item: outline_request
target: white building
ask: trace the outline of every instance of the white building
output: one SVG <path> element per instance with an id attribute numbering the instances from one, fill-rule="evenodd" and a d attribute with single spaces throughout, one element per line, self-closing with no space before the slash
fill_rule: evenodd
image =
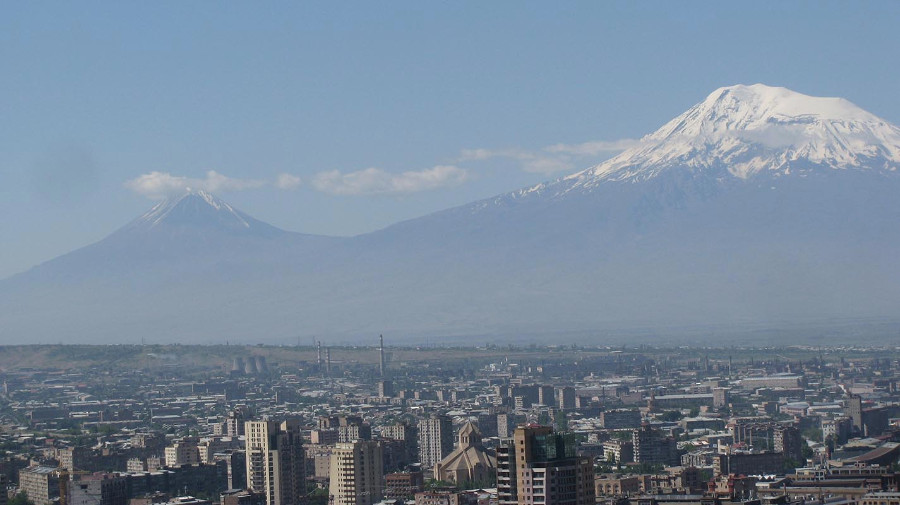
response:
<path id="1" fill-rule="evenodd" d="M 329 493 L 333 498 L 332 505 L 371 505 L 381 500 L 383 472 L 382 461 L 382 450 L 380 444 L 375 441 L 358 440 L 354 442 L 336 444 L 331 455 L 330 472 L 330 484 Z"/>
<path id="2" fill-rule="evenodd" d="M 201 463 L 198 446 L 198 439 L 190 437 L 186 437 L 181 440 L 175 441 L 172 445 L 165 448 L 165 467 L 174 467 L 186 464 L 197 464 Z"/>
<path id="3" fill-rule="evenodd" d="M 451 419 L 443 415 L 432 415 L 431 417 L 419 421 L 418 425 L 419 447 L 419 458 L 423 468 L 431 469 L 453 451 L 454 447 L 454 436 Z"/>
<path id="4" fill-rule="evenodd" d="M 299 421 L 293 420 L 280 423 L 272 421 L 249 421 L 245 424 L 246 446 L 246 473 L 248 488 L 253 491 L 264 493 L 266 497 L 266 505 L 296 505 L 300 503 L 305 493 L 305 458 Z"/>

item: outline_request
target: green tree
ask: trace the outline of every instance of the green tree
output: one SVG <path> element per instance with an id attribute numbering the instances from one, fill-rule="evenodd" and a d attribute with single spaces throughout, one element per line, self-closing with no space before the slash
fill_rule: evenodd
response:
<path id="1" fill-rule="evenodd" d="M 803 443 L 801 447 L 801 452 L 804 459 L 808 459 L 812 458 L 815 454 L 813 450 L 808 444 L 804 443 Z"/>
<path id="2" fill-rule="evenodd" d="M 326 505 L 329 500 L 329 494 L 328 489 L 321 488 L 315 487 L 312 491 L 307 494 L 307 503 L 310 505 Z"/>
<path id="3" fill-rule="evenodd" d="M 444 488 L 455 488 L 456 486 L 454 483 L 442 480 L 430 479 L 425 481 L 424 486 L 425 490 L 432 490 Z"/>
<path id="4" fill-rule="evenodd" d="M 560 411 L 556 413 L 555 420 L 556 424 L 555 429 L 558 432 L 564 432 L 568 431 L 568 425 L 567 416 L 565 412 Z"/>
<path id="5" fill-rule="evenodd" d="M 538 417 L 538 424 L 544 426 L 549 426 L 550 424 L 550 418 L 549 414 L 545 411 L 540 413 Z"/>
<path id="6" fill-rule="evenodd" d="M 35 505 L 33 501 L 29 499 L 27 495 L 24 491 L 20 491 L 20 492 L 16 494 L 13 498 L 9 499 L 8 505 Z"/>
<path id="7" fill-rule="evenodd" d="M 786 458 L 783 462 L 783 468 L 786 474 L 795 471 L 795 469 L 803 465 L 790 458 Z"/>
<path id="8" fill-rule="evenodd" d="M 680 411 L 675 410 L 671 410 L 665 412 L 660 415 L 660 420 L 667 422 L 672 422 L 680 420 L 683 416 Z"/>
<path id="9" fill-rule="evenodd" d="M 802 435 L 804 438 L 818 442 L 822 442 L 823 440 L 822 435 L 822 431 L 817 428 L 808 428 L 802 431 Z"/>

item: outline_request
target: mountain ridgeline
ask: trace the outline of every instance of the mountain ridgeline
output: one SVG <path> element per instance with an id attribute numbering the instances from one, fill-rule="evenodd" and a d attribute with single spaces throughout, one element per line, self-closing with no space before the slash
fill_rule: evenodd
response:
<path id="1" fill-rule="evenodd" d="M 625 152 L 595 167 L 543 184 L 400 223 L 372 233 L 346 238 L 298 234 L 271 227 L 201 191 L 164 202 L 103 240 L 0 282 L 0 338 L 3 343 L 42 342 L 132 342 L 143 337 L 155 342 L 294 342 L 301 335 L 356 342 L 382 332 L 416 344 L 428 335 L 456 342 L 484 343 L 485 339 L 534 340 L 548 336 L 596 342 L 621 336 L 651 339 L 679 333 L 700 339 L 768 332 L 781 342 L 805 328 L 857 331 L 858 325 L 872 325 L 893 338 L 900 307 L 900 174 L 900 129 L 842 99 L 809 97 L 783 88 L 756 85 L 723 87 Z"/>

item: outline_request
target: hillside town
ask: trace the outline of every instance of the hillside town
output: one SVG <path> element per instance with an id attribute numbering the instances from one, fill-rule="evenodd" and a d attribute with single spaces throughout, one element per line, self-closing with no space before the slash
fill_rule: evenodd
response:
<path id="1" fill-rule="evenodd" d="M 422 348 L 403 355 L 382 340 L 372 347 L 351 349 L 369 360 L 349 359 L 351 348 L 317 345 L 304 350 L 308 359 L 294 359 L 287 349 L 232 346 L 230 359 L 189 362 L 180 357 L 205 351 L 201 346 L 168 346 L 168 357 L 144 350 L 126 366 L 102 358 L 103 352 L 120 352 L 109 346 L 82 346 L 78 352 L 100 355 L 89 367 L 74 367 L 64 357 L 38 368 L 25 360 L 3 366 L 0 412 L 2 455 L 0 505 L 375 505 L 615 505 L 824 504 L 897 505 L 900 501 L 900 365 L 897 348 L 685 348 L 550 346 L 463 348 L 453 351 L 458 359 L 433 359 L 436 349 Z M 77 348 L 58 347 L 74 358 Z"/>

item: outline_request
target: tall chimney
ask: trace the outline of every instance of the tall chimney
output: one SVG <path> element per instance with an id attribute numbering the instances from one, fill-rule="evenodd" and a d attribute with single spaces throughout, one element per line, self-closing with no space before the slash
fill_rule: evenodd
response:
<path id="1" fill-rule="evenodd" d="M 385 363 L 384 346 L 384 342 L 383 335 L 380 335 L 379 358 L 380 359 L 379 364 L 379 369 L 380 377 L 384 378 L 385 374 Z"/>

